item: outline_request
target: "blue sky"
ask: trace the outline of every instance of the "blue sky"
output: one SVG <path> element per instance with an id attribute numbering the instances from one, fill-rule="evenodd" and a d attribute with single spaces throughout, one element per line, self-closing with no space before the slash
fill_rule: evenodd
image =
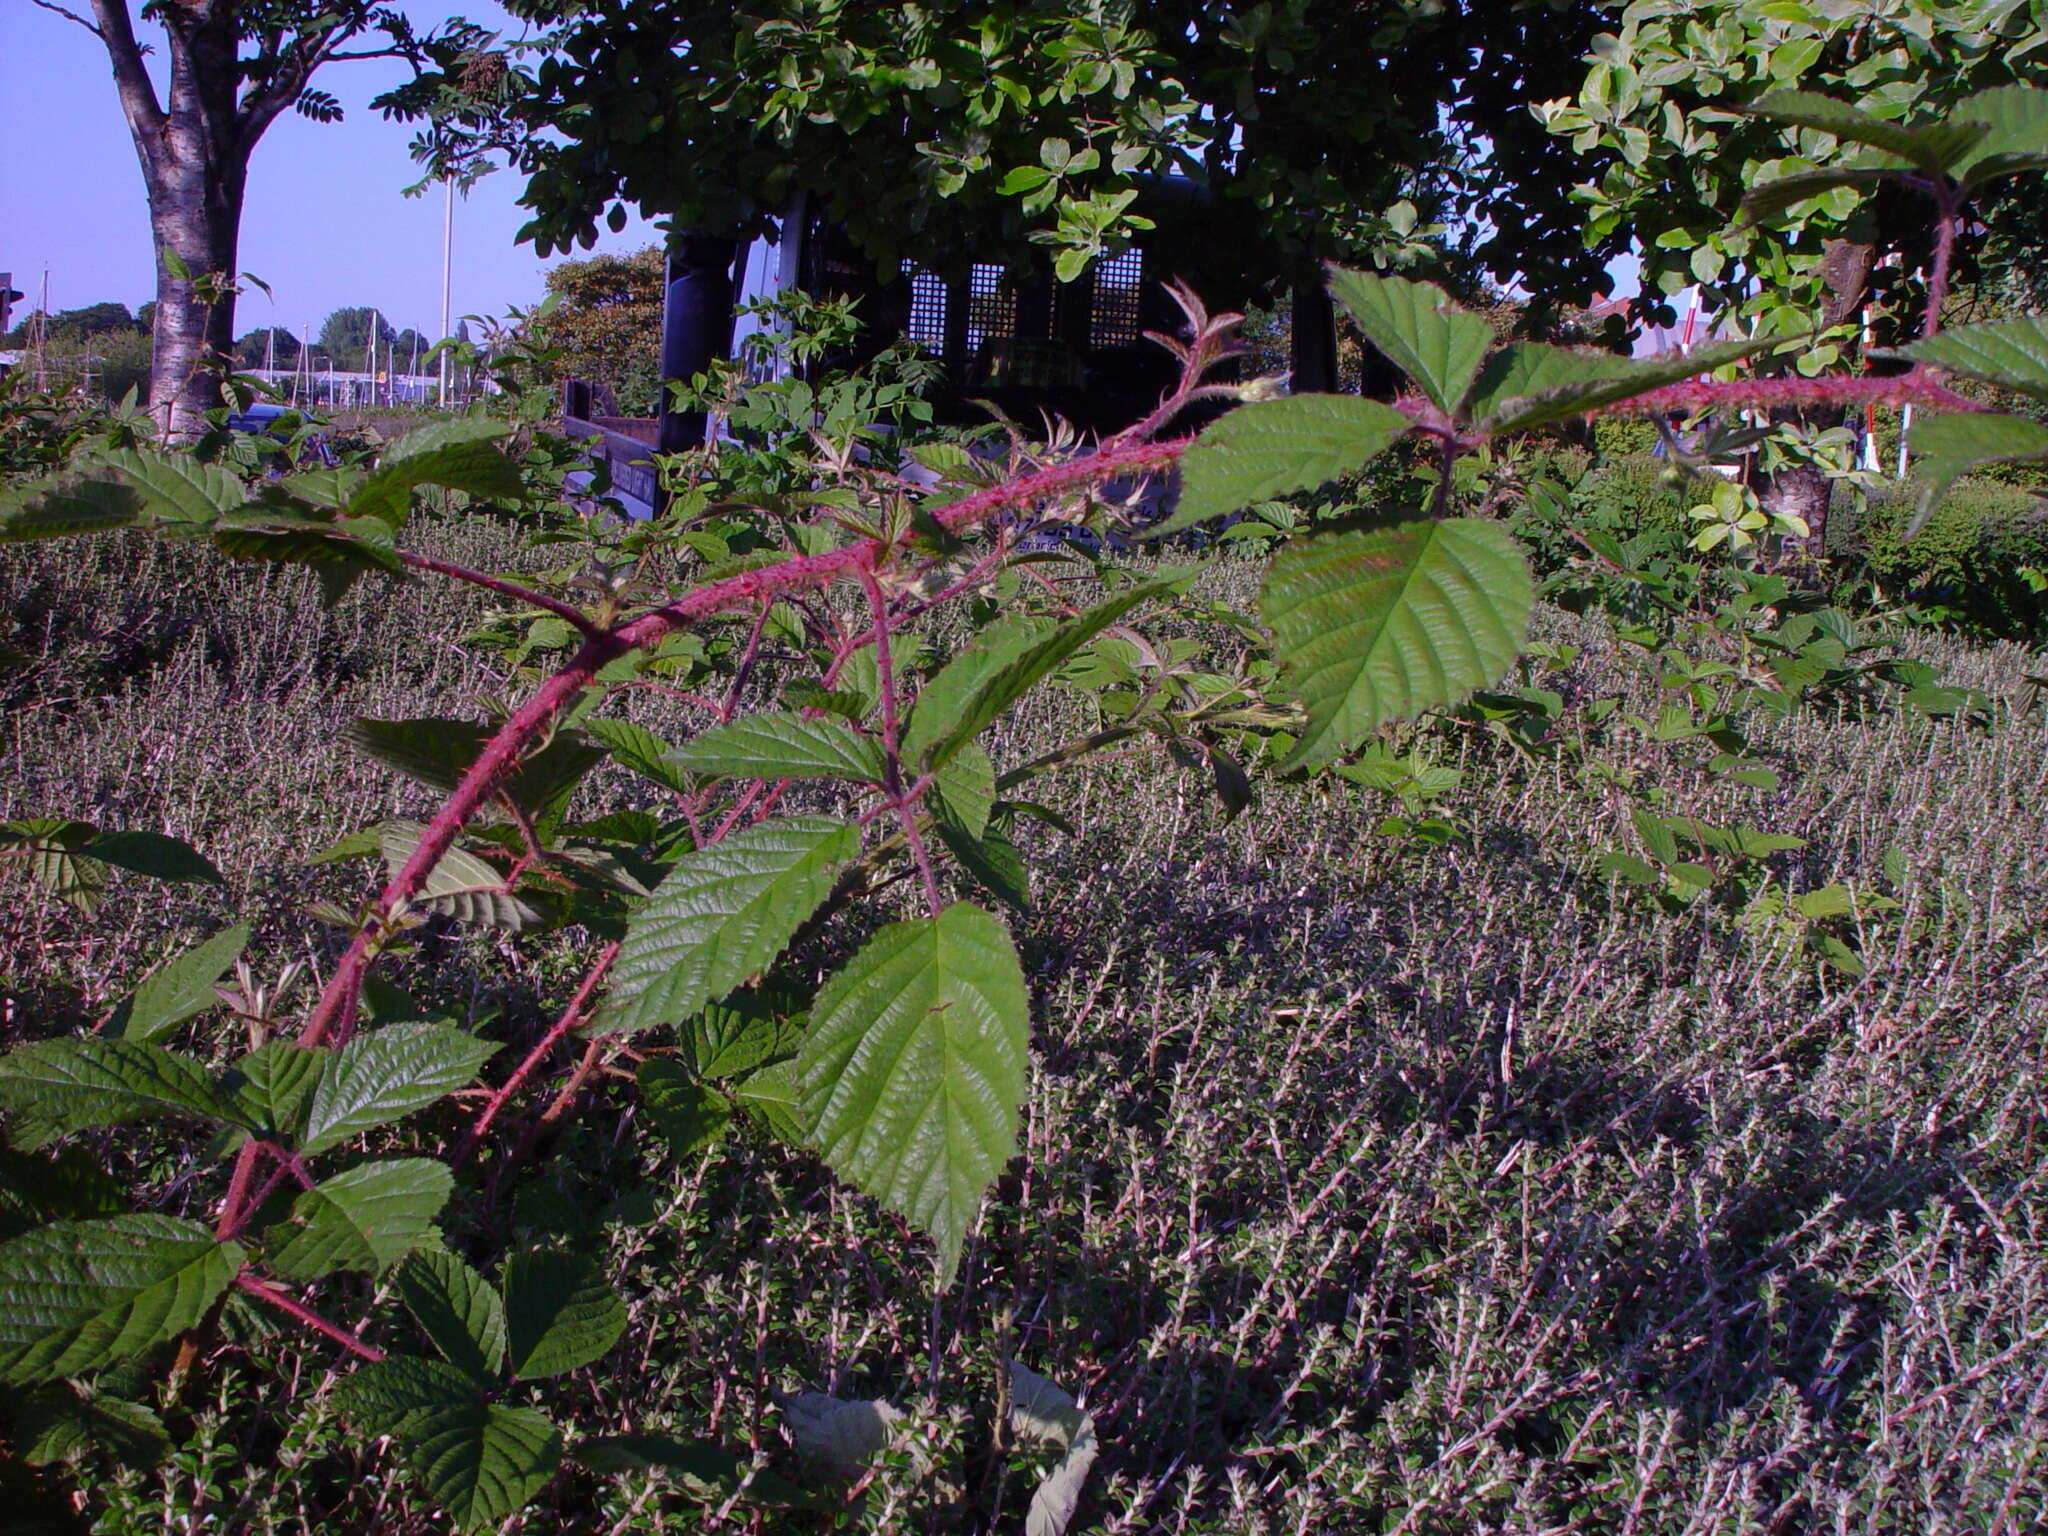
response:
<path id="1" fill-rule="evenodd" d="M 242 230 L 242 267 L 271 285 L 275 301 L 251 288 L 237 307 L 238 333 L 276 324 L 297 334 L 343 305 L 370 304 L 430 336 L 438 329 L 443 206 L 439 192 L 407 200 L 400 189 L 419 178 L 407 152 L 410 130 L 367 109 L 367 101 L 402 78 L 402 66 L 382 60 L 333 64 L 313 82 L 342 100 L 347 120 L 326 126 L 286 113 L 255 150 Z M 153 297 L 153 252 L 142 179 L 114 91 L 105 52 L 95 36 L 26 0 L 0 0 L 0 265 L 34 305 L 46 263 L 53 311 L 111 299 L 133 308 Z M 502 170 L 481 182 L 456 208 L 453 311 L 494 314 L 539 299 L 545 263 L 513 238 L 525 215 L 515 206 L 522 179 Z M 422 30 L 454 13 L 509 30 L 516 25 L 494 5 L 400 5 Z M 621 235 L 605 234 L 597 250 L 633 250 L 659 239 L 652 226 L 635 220 Z"/>

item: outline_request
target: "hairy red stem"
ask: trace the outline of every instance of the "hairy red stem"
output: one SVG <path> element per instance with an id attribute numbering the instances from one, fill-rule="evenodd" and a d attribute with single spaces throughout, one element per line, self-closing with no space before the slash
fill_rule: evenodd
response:
<path id="1" fill-rule="evenodd" d="M 595 634 L 504 723 L 430 822 L 405 864 L 383 889 L 381 911 L 394 917 L 410 902 L 471 817 L 538 738 L 610 661 L 723 613 L 745 609 L 789 592 L 822 587 L 851 574 L 882 551 L 881 541 L 869 539 L 813 556 L 804 556 L 705 585 L 670 603 L 603 633 Z M 939 510 L 934 517 L 949 531 L 975 526 L 1005 510 L 1123 474 L 1156 471 L 1172 465 L 1188 447 L 1188 440 L 1127 443 L 978 492 Z M 340 959 L 298 1040 L 303 1046 L 344 1043 L 353 1031 L 360 988 L 373 959 L 382 925 L 373 923 L 358 933 Z"/>
<path id="2" fill-rule="evenodd" d="M 559 1042 L 579 1022 L 592 997 L 619 952 L 619 940 L 607 943 L 560 1015 L 502 1086 L 493 1091 L 481 1113 L 458 1145 L 450 1160 L 450 1167 L 460 1167 L 478 1148 L 493 1122 L 516 1092 L 525 1086 Z"/>
<path id="3" fill-rule="evenodd" d="M 593 636 L 601 632 L 593 622 L 574 606 L 548 595 L 509 581 L 450 562 L 413 552 L 399 551 L 396 556 L 407 567 L 440 575 L 481 588 L 546 611 L 565 620 L 586 636 Z"/>
<path id="4" fill-rule="evenodd" d="M 1978 411 L 1982 407 L 1939 382 L 1931 370 L 1921 367 L 1899 375 L 1853 378 L 1791 376 L 1734 380 L 1728 383 L 1693 380 L 1659 389 L 1586 413 L 1593 416 L 1653 414 L 1673 410 L 1697 411 L 1716 408 L 1825 404 L 1915 404 L 1946 411 Z"/>
<path id="5" fill-rule="evenodd" d="M 386 1353 L 326 1319 L 287 1293 L 258 1279 L 245 1271 L 235 1275 L 234 1283 L 238 1288 L 273 1305 L 307 1326 L 370 1363 L 382 1362 Z"/>

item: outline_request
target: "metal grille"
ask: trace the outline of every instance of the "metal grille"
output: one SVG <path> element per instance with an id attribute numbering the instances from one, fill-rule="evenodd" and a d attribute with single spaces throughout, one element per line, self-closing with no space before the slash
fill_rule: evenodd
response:
<path id="1" fill-rule="evenodd" d="M 994 264 L 974 264 L 971 270 L 967 299 L 966 332 L 967 347 L 970 355 L 978 354 L 989 340 L 1014 336 L 1017 324 L 1016 296 L 1005 280 L 1004 268 Z"/>
<path id="2" fill-rule="evenodd" d="M 948 295 L 945 280 L 936 274 L 916 268 L 906 261 L 905 269 L 911 280 L 911 296 L 909 334 L 912 339 L 943 353 L 945 344 Z"/>
<path id="3" fill-rule="evenodd" d="M 1143 279 L 1143 254 L 1133 248 L 1101 264 L 1096 269 L 1089 333 L 1089 345 L 1093 349 L 1129 346 L 1138 342 L 1140 301 Z"/>

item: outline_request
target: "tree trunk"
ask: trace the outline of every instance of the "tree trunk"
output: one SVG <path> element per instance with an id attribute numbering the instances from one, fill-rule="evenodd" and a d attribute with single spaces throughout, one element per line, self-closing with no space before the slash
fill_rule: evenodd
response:
<path id="1" fill-rule="evenodd" d="M 202 413 L 221 404 L 221 378 L 233 345 L 238 238 L 251 138 L 245 141 L 236 98 L 240 87 L 239 43 L 231 5 L 164 16 L 170 66 L 166 104 L 152 151 L 142 157 L 158 256 L 157 321 L 149 407 L 167 439 L 182 440 L 203 429 Z M 179 276 L 164 253 L 173 253 L 188 275 Z"/>
<path id="2" fill-rule="evenodd" d="M 203 413 L 221 404 L 221 379 L 233 348 L 235 305 L 232 281 L 236 266 L 241 199 L 240 186 L 228 186 L 202 166 L 180 161 L 167 167 L 166 173 L 150 179 L 151 222 L 158 249 L 157 312 L 149 408 L 168 439 L 187 439 L 203 429 Z M 191 276 L 178 277 L 164 259 L 164 251 L 175 252 Z M 215 302 L 209 304 L 197 289 L 204 278 L 214 278 Z"/>
<path id="3" fill-rule="evenodd" d="M 1766 512 L 1800 517 L 1810 529 L 1804 551 L 1815 564 L 1824 559 L 1832 480 L 1823 470 L 1805 466 L 1791 466 L 1759 477 L 1756 487 L 1758 502 Z M 1828 296 L 1822 311 L 1822 329 L 1846 323 L 1863 305 L 1875 256 L 1875 246 L 1834 239 L 1825 244 L 1823 274 Z M 1773 412 L 1774 421 L 1796 421 L 1825 428 L 1842 425 L 1846 414 L 1840 406 Z"/>

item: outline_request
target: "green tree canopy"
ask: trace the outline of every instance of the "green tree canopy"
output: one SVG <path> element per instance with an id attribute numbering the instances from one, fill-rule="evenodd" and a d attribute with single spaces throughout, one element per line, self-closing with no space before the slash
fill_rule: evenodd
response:
<path id="1" fill-rule="evenodd" d="M 245 368 L 265 367 L 267 359 L 274 356 L 278 368 L 296 367 L 300 353 L 300 342 L 289 330 L 281 327 L 271 327 L 249 331 L 236 342 L 235 353 L 236 365 Z"/>
<path id="2" fill-rule="evenodd" d="M 1581 245 L 1581 216 L 1565 201 L 1576 158 L 1522 107 L 1578 89 L 1583 51 L 1610 5 L 1597 0 L 1277 0 L 1251 7 L 1210 0 L 955 0 L 862 6 L 815 0 L 744 9 L 700 0 L 514 0 L 513 10 L 547 30 L 527 56 L 446 54 L 441 69 L 387 100 L 393 110 L 428 122 L 418 148 L 439 167 L 458 167 L 500 149 L 528 174 L 526 237 L 544 252 L 593 243 L 600 223 L 622 227 L 629 205 L 701 232 L 755 235 L 802 194 L 886 271 L 906 257 L 935 265 L 1016 252 L 1027 240 L 1053 248 L 1063 276 L 1144 226 L 1143 178 L 1178 172 L 1208 183 L 1218 204 L 1178 249 L 1198 281 L 1202 264 L 1313 275 L 1315 258 L 1387 259 L 1433 223 L 1462 228 L 1470 260 L 1499 276 L 1536 273 L 1586 289 L 1602 267 Z"/>
<path id="3" fill-rule="evenodd" d="M 603 255 L 561 262 L 549 270 L 545 285 L 559 301 L 540 323 L 542 339 L 559 353 L 562 376 L 586 380 L 610 390 L 624 414 L 650 416 L 656 413 L 664 267 L 660 249 L 650 247 L 628 255 Z"/>
<path id="4" fill-rule="evenodd" d="M 378 346 L 381 350 L 396 339 L 397 331 L 380 312 L 369 306 L 346 306 L 331 313 L 322 324 L 316 345 L 331 359 L 333 368 L 344 371 L 364 371 L 368 365 L 368 350 L 374 319 Z"/>

